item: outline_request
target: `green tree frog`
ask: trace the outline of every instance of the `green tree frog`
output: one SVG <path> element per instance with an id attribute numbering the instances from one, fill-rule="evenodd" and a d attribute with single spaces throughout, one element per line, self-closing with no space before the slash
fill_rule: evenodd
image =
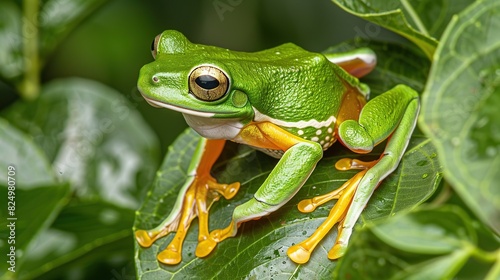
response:
<path id="1" fill-rule="evenodd" d="M 238 52 L 216 47 L 191 43 L 186 37 L 177 31 L 167 30 L 155 38 L 151 49 L 155 61 L 142 67 L 137 85 L 142 95 L 151 105 L 181 112 L 190 127 L 203 136 L 198 144 L 189 169 L 189 176 L 180 193 L 169 216 L 154 229 L 135 231 L 136 240 L 142 247 L 150 247 L 157 239 L 175 231 L 174 239 L 156 258 L 164 264 L 177 264 L 181 261 L 182 245 L 191 222 L 197 217 L 200 223 L 196 256 L 205 257 L 224 239 L 235 236 L 241 223 L 270 214 L 288 202 L 305 183 L 325 151 L 337 140 L 355 153 L 368 153 L 378 144 L 389 138 L 384 152 L 377 161 L 367 162 L 351 159 L 342 159 L 335 165 L 338 170 L 360 169 L 359 173 L 340 187 L 330 193 L 302 201 L 297 205 L 300 211 L 309 212 L 329 200 L 338 199 L 327 218 L 309 238 L 288 248 L 287 254 L 296 263 L 307 263 L 314 249 L 334 225 L 338 224 L 338 234 L 335 244 L 327 256 L 332 260 L 343 256 L 355 224 L 374 191 L 383 179 L 396 169 L 408 143 L 416 122 L 419 109 L 418 93 L 404 85 L 399 85 L 367 102 L 368 87 L 357 80 L 375 67 L 377 57 L 371 50 L 365 49 L 334 55 L 309 52 L 291 43 L 255 53 Z M 279 159 L 278 163 L 251 199 L 235 208 L 230 223 L 226 228 L 209 231 L 208 225 L 209 207 L 221 196 L 231 200 L 240 187 L 240 183 L 222 184 L 210 175 L 211 168 L 222 151 L 226 140 L 248 145 Z"/>

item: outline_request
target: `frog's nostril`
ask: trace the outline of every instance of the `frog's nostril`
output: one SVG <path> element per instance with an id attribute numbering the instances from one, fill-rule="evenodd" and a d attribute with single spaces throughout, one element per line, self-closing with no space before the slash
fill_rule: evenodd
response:
<path id="1" fill-rule="evenodd" d="M 153 76 L 152 79 L 153 82 L 155 83 L 159 82 L 159 78 L 157 76 Z"/>

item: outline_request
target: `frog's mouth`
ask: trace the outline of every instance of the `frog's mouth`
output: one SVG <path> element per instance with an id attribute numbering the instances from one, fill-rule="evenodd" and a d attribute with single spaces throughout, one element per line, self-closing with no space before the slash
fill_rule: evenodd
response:
<path id="1" fill-rule="evenodd" d="M 214 116 L 216 114 L 211 112 L 206 112 L 195 110 L 190 109 L 170 104 L 158 101 L 142 95 L 143 97 L 147 102 L 149 104 L 154 107 L 159 108 L 165 108 L 183 113 L 183 114 L 187 114 L 201 117 L 205 117 L 209 118 Z"/>

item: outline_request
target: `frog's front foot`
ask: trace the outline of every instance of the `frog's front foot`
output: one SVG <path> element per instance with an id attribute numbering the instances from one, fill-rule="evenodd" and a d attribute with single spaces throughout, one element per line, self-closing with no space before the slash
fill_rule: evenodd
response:
<path id="1" fill-rule="evenodd" d="M 337 199 L 336 203 L 325 220 L 308 239 L 290 247 L 287 252 L 288 256 L 295 262 L 301 264 L 308 262 L 312 253 L 315 248 L 331 229 L 334 225 L 338 223 L 338 233 L 336 242 L 328 254 L 328 259 L 336 259 L 341 257 L 344 253 L 348 243 L 342 238 L 343 232 L 346 228 L 344 224 L 345 218 L 348 211 L 351 206 L 354 195 L 362 178 L 364 177 L 368 169 L 376 164 L 379 161 L 365 162 L 354 159 L 345 158 L 338 161 L 335 166 L 340 170 L 363 169 L 339 188 L 329 193 L 309 199 L 302 200 L 298 205 L 299 212 L 307 213 L 312 212 L 319 206 L 333 199 Z M 348 232 L 352 229 L 347 228 Z"/>
<path id="2" fill-rule="evenodd" d="M 184 193 L 180 207 L 174 207 L 172 212 L 160 225 L 153 229 L 149 230 L 137 230 L 135 233 L 136 241 L 143 247 L 149 247 L 158 239 L 172 232 L 177 232 L 171 242 L 163 251 L 158 254 L 157 259 L 164 264 L 174 265 L 179 263 L 182 259 L 182 245 L 187 233 L 189 227 L 194 218 L 198 217 L 199 221 L 199 226 L 198 245 L 196 249 L 196 256 L 203 257 L 209 254 L 216 247 L 216 242 L 210 237 L 208 229 L 208 213 L 210 206 L 222 196 L 227 199 L 231 199 L 237 192 L 240 185 L 238 182 L 230 184 L 220 184 L 210 175 L 199 177 L 195 177 L 189 185 Z"/>

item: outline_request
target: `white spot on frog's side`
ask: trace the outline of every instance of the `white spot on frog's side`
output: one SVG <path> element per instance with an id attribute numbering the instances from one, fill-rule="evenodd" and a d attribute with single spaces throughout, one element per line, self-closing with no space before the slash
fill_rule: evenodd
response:
<path id="1" fill-rule="evenodd" d="M 302 136 L 304 133 L 304 131 L 302 130 L 298 130 L 297 132 L 299 136 Z"/>
<path id="2" fill-rule="evenodd" d="M 330 126 L 327 131 L 330 135 L 333 131 L 333 130 Z"/>
<path id="3" fill-rule="evenodd" d="M 330 136 L 326 136 L 325 140 L 328 141 L 331 139 Z"/>
<path id="4" fill-rule="evenodd" d="M 312 137 L 311 140 L 315 142 L 318 142 L 319 140 L 319 138 L 317 137 Z"/>
<path id="5" fill-rule="evenodd" d="M 263 148 L 253 147 L 253 148 L 266 154 L 272 157 L 280 159 L 278 158 L 281 158 L 283 156 L 284 152 L 280 150 L 267 149 Z"/>
<path id="6" fill-rule="evenodd" d="M 268 121 L 279 126 L 290 128 L 294 128 L 301 129 L 308 127 L 313 127 L 318 129 L 329 126 L 337 120 L 334 116 L 330 116 L 327 120 L 319 121 L 314 119 L 308 120 L 304 120 L 293 122 L 285 121 L 273 118 L 264 114 L 260 112 L 254 107 L 253 108 L 255 114 L 254 121 L 261 122 Z"/>
<path id="7" fill-rule="evenodd" d="M 244 125 L 236 120 L 226 119 L 206 118 L 188 114 L 183 114 L 184 117 L 188 125 L 192 128 L 199 134 L 204 137 L 210 139 L 226 139 L 230 140 L 235 138 L 239 133 Z"/>
<path id="8" fill-rule="evenodd" d="M 322 134 L 322 131 L 321 130 L 317 130 L 316 132 L 316 136 L 317 134 L 318 136 Z"/>

